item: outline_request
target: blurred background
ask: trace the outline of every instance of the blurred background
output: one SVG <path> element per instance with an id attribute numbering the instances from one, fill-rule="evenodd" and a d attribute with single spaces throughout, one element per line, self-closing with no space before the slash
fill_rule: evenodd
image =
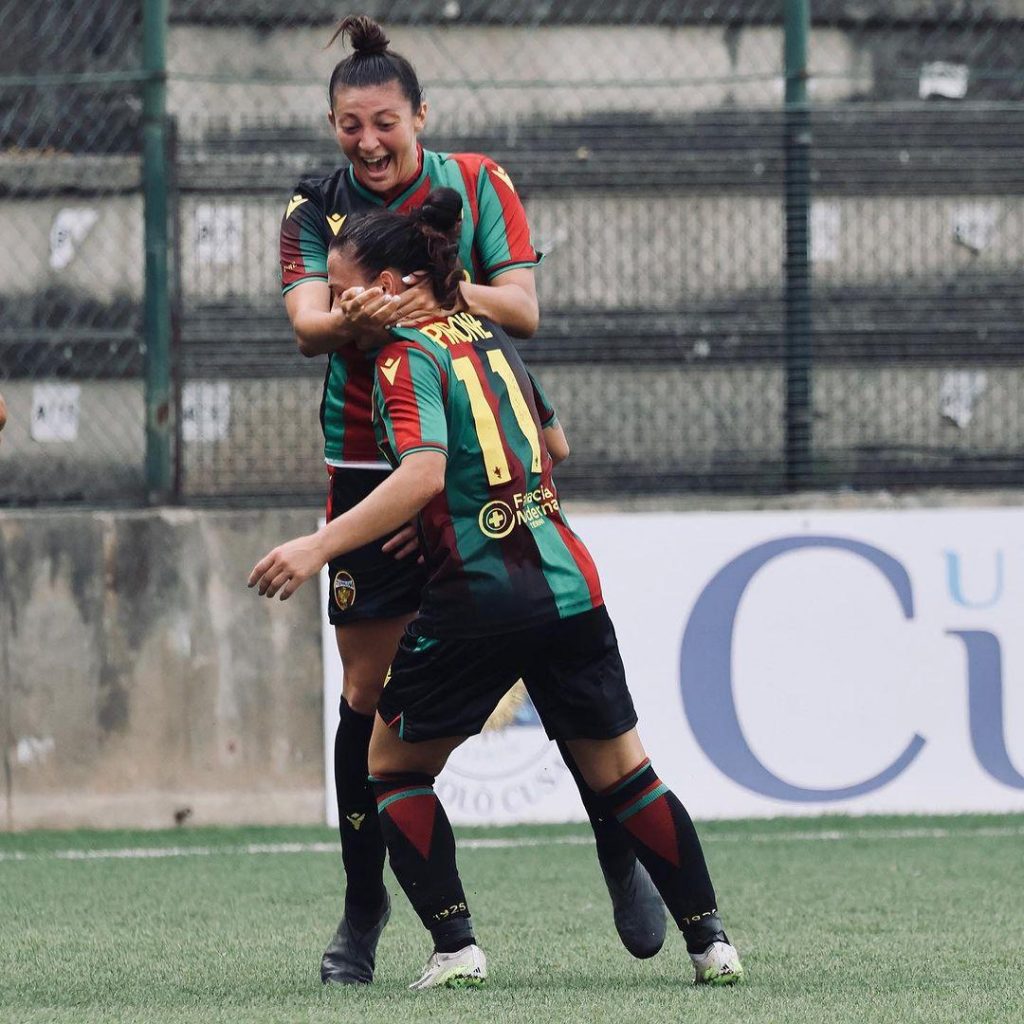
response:
<path id="1" fill-rule="evenodd" d="M 924 503 L 1019 503 L 1024 473 L 1024 0 L 368 0 L 364 5 L 418 69 L 431 110 L 423 140 L 431 149 L 483 151 L 506 167 L 525 203 L 537 245 L 549 254 L 537 273 L 542 315 L 538 336 L 521 344 L 566 423 L 574 451 L 558 480 L 569 499 L 694 508 L 888 503 L 895 492 Z M 4 753 L 0 816 L 9 828 L 45 824 L 168 824 L 180 820 L 322 820 L 322 655 L 317 594 L 309 587 L 284 609 L 247 599 L 242 584 L 249 567 L 272 543 L 313 526 L 326 489 L 318 411 L 324 362 L 299 356 L 280 299 L 277 230 L 297 179 L 343 162 L 327 123 L 326 81 L 344 50 L 325 47 L 345 8 L 320 0 L 53 0 L 36 5 L 0 0 L 0 385 L 10 416 L 0 440 L 0 732 Z M 985 524 L 969 524 L 919 555 L 927 568 L 933 553 L 986 539 Z M 950 561 L 949 594 L 962 609 L 972 582 Z M 647 594 L 641 579 L 620 592 Z"/>
<path id="2" fill-rule="evenodd" d="M 1024 234 L 1024 4 L 1019 0 L 813 0 L 808 26 L 792 18 L 788 80 L 782 0 L 664 0 L 594 3 L 529 0 L 396 0 L 362 5 L 385 23 L 396 49 L 414 59 L 431 108 L 424 142 L 433 149 L 483 151 L 505 165 L 525 201 L 537 243 L 550 254 L 539 272 L 541 333 L 523 346 L 570 426 L 577 454 L 562 475 L 566 494 L 770 493 L 803 488 L 1019 485 L 1024 477 L 1024 294 L 1020 288 Z M 12 412 L 0 457 L 0 503 L 10 505 L 186 503 L 319 502 L 324 487 L 317 413 L 323 364 L 297 355 L 280 300 L 276 234 L 297 178 L 343 162 L 326 122 L 326 81 L 342 50 L 324 48 L 343 9 L 320 0 L 298 5 L 272 0 L 56 0 L 37 7 L 0 1 L 0 384 Z M 152 247 L 166 207 L 168 259 L 145 264 L 147 195 Z M 146 4 L 154 34 L 147 54 L 142 32 Z"/>

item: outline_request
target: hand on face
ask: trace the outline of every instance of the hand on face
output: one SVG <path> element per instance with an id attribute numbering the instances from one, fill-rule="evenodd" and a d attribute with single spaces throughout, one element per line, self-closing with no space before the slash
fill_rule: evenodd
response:
<path id="1" fill-rule="evenodd" d="M 279 593 L 281 600 L 286 600 L 308 579 L 317 574 L 326 562 L 321 549 L 318 534 L 293 539 L 274 549 L 255 565 L 248 579 L 248 586 L 257 588 L 261 596 L 272 598 Z"/>
<path id="2" fill-rule="evenodd" d="M 366 288 L 355 286 L 335 295 L 331 311 L 349 325 L 357 334 L 357 348 L 363 351 L 378 348 L 389 340 L 386 328 L 394 323 L 394 314 L 401 297 L 389 294 L 381 287 Z"/>

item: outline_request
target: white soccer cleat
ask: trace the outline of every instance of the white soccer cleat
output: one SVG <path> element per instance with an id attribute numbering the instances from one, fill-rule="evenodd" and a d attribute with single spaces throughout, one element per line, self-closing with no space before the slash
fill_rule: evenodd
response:
<path id="1" fill-rule="evenodd" d="M 435 952 L 428 961 L 420 978 L 408 986 L 412 990 L 423 990 L 437 987 L 460 988 L 480 987 L 485 983 L 487 976 L 487 966 L 485 954 L 477 945 L 472 944 L 452 953 Z"/>
<path id="2" fill-rule="evenodd" d="M 695 969 L 695 984 L 726 985 L 736 984 L 742 980 L 744 972 L 737 950 L 730 944 L 725 942 L 715 942 L 702 954 L 689 954 Z"/>

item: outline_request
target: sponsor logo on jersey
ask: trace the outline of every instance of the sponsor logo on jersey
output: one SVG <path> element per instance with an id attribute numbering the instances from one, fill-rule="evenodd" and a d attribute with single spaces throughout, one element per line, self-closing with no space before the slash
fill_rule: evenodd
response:
<path id="1" fill-rule="evenodd" d="M 387 380 L 389 384 L 393 385 L 395 381 L 399 366 L 401 361 L 401 357 L 391 357 L 381 363 L 380 368 L 383 375 Z"/>
<path id="2" fill-rule="evenodd" d="M 478 518 L 478 526 L 484 534 L 493 539 L 500 539 L 508 535 L 516 526 L 524 525 L 536 530 L 553 514 L 559 512 L 559 500 L 551 489 L 543 485 L 532 491 L 518 493 L 512 496 L 512 505 L 500 500 L 490 501 L 481 508 Z"/>
<path id="3" fill-rule="evenodd" d="M 288 205 L 286 215 L 286 219 L 291 217 L 295 210 L 308 201 L 308 198 L 297 194 L 293 196 Z"/>
<path id="4" fill-rule="evenodd" d="M 478 518 L 479 527 L 486 536 L 492 539 L 501 539 L 508 535 L 516 525 L 516 518 L 511 507 L 503 501 L 495 500 L 484 505 L 480 511 Z"/>
<path id="5" fill-rule="evenodd" d="M 335 574 L 332 586 L 332 592 L 334 600 L 339 610 L 346 611 L 354 605 L 356 598 L 356 584 L 351 574 L 344 570 L 340 570 Z"/>
<path id="6" fill-rule="evenodd" d="M 337 236 L 346 219 L 346 215 L 334 214 L 326 217 L 327 223 L 331 230 L 333 235 Z"/>

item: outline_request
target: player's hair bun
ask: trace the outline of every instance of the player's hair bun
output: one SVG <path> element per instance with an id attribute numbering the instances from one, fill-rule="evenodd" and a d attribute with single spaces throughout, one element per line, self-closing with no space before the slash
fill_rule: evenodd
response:
<path id="1" fill-rule="evenodd" d="M 440 187 L 431 191 L 423 203 L 414 213 L 414 217 L 428 227 L 446 235 L 450 234 L 459 222 L 463 208 L 461 196 L 452 188 Z"/>
<path id="2" fill-rule="evenodd" d="M 340 36 L 347 38 L 355 56 L 362 57 L 386 54 L 391 42 L 378 22 L 366 15 L 349 15 L 340 22 L 328 45 L 333 44 Z"/>

